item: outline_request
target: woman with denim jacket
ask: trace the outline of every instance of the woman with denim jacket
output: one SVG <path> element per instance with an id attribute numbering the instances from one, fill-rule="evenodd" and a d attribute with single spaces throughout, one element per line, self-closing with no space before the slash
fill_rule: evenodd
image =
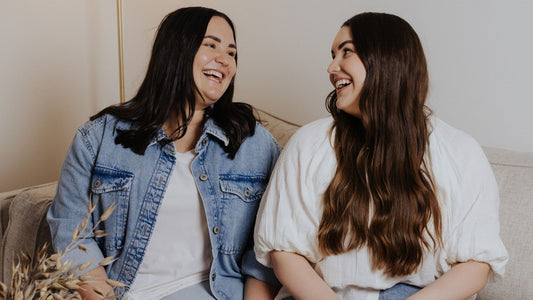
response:
<path id="1" fill-rule="evenodd" d="M 278 284 L 272 271 L 258 263 L 253 252 L 251 233 L 260 200 L 279 152 L 279 147 L 269 132 L 256 121 L 250 105 L 232 102 L 237 56 L 234 27 L 230 19 L 223 13 L 203 7 L 190 7 L 176 10 L 165 17 L 158 29 L 146 75 L 136 95 L 126 103 L 105 108 L 79 129 L 68 152 L 61 171 L 56 196 L 47 215 L 56 251 L 64 251 L 71 240 L 76 227 L 87 213 L 90 199 L 94 207 L 86 231 L 96 226 L 95 232 L 105 231 L 106 235 L 94 234 L 82 241 L 83 246 L 65 254 L 74 266 L 95 259 L 87 271 L 96 281 L 85 284 L 80 294 L 88 299 L 100 299 L 96 292 L 113 293 L 119 298 L 138 299 L 233 299 L 271 297 Z M 127 287 L 112 289 L 105 279 L 120 281 Z M 104 267 L 97 265 L 103 258 L 112 256 L 117 260 Z M 109 207 L 116 207 L 110 217 L 98 223 Z"/>

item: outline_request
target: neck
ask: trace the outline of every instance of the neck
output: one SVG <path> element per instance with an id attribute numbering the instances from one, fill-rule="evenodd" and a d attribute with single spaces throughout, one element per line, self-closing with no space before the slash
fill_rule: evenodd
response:
<path id="1" fill-rule="evenodd" d="M 179 139 L 174 142 L 177 152 L 183 153 L 192 150 L 195 146 L 197 142 L 201 135 L 204 123 L 204 119 L 205 111 L 202 109 L 198 110 L 195 110 L 192 117 L 190 121 L 187 125 L 187 130 L 185 134 Z M 175 121 L 175 117 L 166 121 L 163 129 L 167 135 L 168 135 L 176 130 L 179 123 Z"/>

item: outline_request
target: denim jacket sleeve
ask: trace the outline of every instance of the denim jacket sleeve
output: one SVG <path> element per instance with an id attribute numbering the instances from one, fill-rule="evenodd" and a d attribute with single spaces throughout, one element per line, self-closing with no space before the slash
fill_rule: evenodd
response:
<path id="1" fill-rule="evenodd" d="M 253 229 L 252 234 L 249 238 L 250 240 L 242 258 L 242 271 L 245 275 L 253 277 L 257 279 L 265 282 L 277 288 L 281 288 L 281 283 L 277 279 L 274 273 L 273 269 L 267 267 L 259 263 L 256 259 L 255 253 L 253 249 Z M 273 140 L 269 148 L 272 153 L 272 158 L 268 171 L 268 175 L 267 182 L 278 158 L 280 153 L 280 148 L 273 138 L 274 137 L 269 137 Z M 262 126 L 257 126 L 263 129 L 266 131 Z"/>
<path id="2" fill-rule="evenodd" d="M 56 195 L 48 212 L 47 217 L 51 232 L 53 245 L 56 252 L 61 251 L 63 254 L 73 239 L 73 234 L 77 229 L 82 220 L 89 215 L 88 209 L 90 193 L 89 193 L 92 171 L 96 157 L 96 152 L 100 144 L 103 131 L 105 127 L 106 118 L 102 117 L 96 120 L 88 122 L 79 128 L 68 151 L 60 173 Z M 86 271 L 95 268 L 104 257 L 93 236 L 90 232 L 94 225 L 94 219 L 89 216 L 85 231 L 81 233 L 81 238 L 88 234 L 88 238 L 80 240 L 87 250 L 83 251 L 78 247 L 74 247 L 65 254 L 64 259 L 71 260 L 73 266 L 85 263 L 94 258 L 92 264 Z"/>

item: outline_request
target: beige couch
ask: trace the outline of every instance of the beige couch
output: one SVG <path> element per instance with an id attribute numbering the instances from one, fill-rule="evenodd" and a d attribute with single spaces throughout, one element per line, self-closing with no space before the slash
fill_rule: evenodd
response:
<path id="1" fill-rule="evenodd" d="M 485 148 L 486 154 L 490 161 L 500 188 L 501 204 L 500 211 L 501 235 L 510 255 L 510 260 L 507 266 L 505 278 L 501 279 L 491 280 L 476 298 L 481 300 L 492 299 L 533 299 L 533 258 L 533 235 L 530 231 L 533 227 L 533 219 L 530 215 L 533 211 L 533 153 L 522 153 L 506 150 L 490 148 Z M 6 282 L 11 275 L 11 267 L 15 253 L 22 250 L 33 254 L 44 243 L 50 241 L 50 235 L 45 215 L 55 193 L 56 183 L 51 183 L 24 189 L 0 194 L 0 257 L 1 267 L 0 280 Z M 299 126 L 286 122 L 264 112 L 260 112 L 260 117 L 282 147 Z"/>

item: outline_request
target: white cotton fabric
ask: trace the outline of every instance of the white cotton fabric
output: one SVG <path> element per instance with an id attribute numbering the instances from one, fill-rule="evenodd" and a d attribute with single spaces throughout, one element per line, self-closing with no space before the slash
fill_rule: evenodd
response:
<path id="1" fill-rule="evenodd" d="M 192 151 L 184 153 L 176 153 L 176 163 L 170 176 L 166 191 L 159 210 L 155 225 L 142 262 L 128 296 L 129 300 L 159 299 L 187 287 L 207 280 L 212 258 L 207 223 L 202 202 L 195 183 L 190 166 L 196 154 Z"/>
<path id="2" fill-rule="evenodd" d="M 316 271 L 342 299 L 378 299 L 379 290 L 390 288 L 400 281 L 422 287 L 427 285 L 450 269 L 452 263 L 473 260 L 489 263 L 495 274 L 503 275 L 508 254 L 499 236 L 499 222 L 498 217 L 499 199 L 497 185 L 490 166 L 479 144 L 471 137 L 436 118 L 431 119 L 432 132 L 430 136 L 428 158 L 438 190 L 437 194 L 441 207 L 443 226 L 443 248 L 426 255 L 420 268 L 416 273 L 404 277 L 388 278 L 380 271 L 372 270 L 366 247 L 335 256 L 323 257 L 318 250 L 317 233 L 322 214 L 322 197 L 336 170 L 336 159 L 329 133 L 334 121 L 330 117 L 310 123 L 298 130 L 287 144 L 278 161 L 260 206 L 254 235 L 255 243 L 254 248 L 258 261 L 271 267 L 270 251 L 277 250 L 297 253 L 304 256 L 313 264 Z M 281 299 L 289 295 L 283 288 L 276 299 Z"/>

